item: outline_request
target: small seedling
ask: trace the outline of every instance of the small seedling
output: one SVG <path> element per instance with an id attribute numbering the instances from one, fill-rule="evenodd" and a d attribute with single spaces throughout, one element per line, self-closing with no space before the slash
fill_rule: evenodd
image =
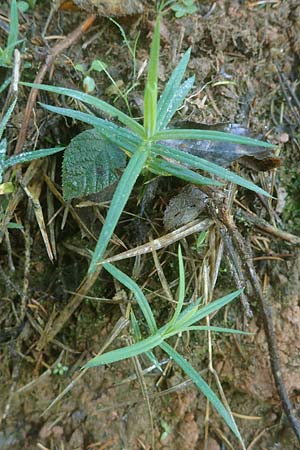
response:
<path id="1" fill-rule="evenodd" d="M 81 73 L 83 76 L 83 88 L 86 93 L 91 93 L 95 90 L 96 86 L 94 79 L 91 75 L 92 70 L 93 71 L 100 72 L 104 71 L 107 67 L 105 63 L 98 59 L 95 59 L 92 63 L 89 68 L 84 68 L 86 67 L 82 64 L 76 64 L 74 67 L 76 71 Z"/>
<path id="2" fill-rule="evenodd" d="M 166 439 L 170 434 L 171 430 L 171 428 L 167 423 L 165 420 L 161 419 L 160 422 L 160 424 L 164 431 L 161 433 L 160 440 L 162 441 Z"/>
<path id="3" fill-rule="evenodd" d="M 70 369 L 68 367 L 59 362 L 58 362 L 56 366 L 52 371 L 53 375 L 57 375 L 62 376 Z"/>
<path id="4" fill-rule="evenodd" d="M 180 1 L 175 1 L 173 5 L 172 3 L 171 9 L 175 12 L 175 17 L 180 18 L 187 15 L 195 13 L 197 10 L 197 8 L 195 4 L 195 0 L 178 0 Z"/>

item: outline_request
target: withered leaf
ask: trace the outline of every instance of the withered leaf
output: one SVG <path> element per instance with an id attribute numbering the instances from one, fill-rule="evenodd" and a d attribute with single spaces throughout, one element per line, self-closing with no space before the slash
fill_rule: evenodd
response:
<path id="1" fill-rule="evenodd" d="M 256 171 L 268 171 L 281 165 L 281 159 L 276 156 L 274 150 L 265 148 L 246 145 L 242 145 L 233 143 L 203 140 L 171 140 L 163 141 L 162 143 L 207 160 L 224 167 L 228 167 L 232 163 L 236 161 L 249 168 Z M 186 122 L 179 122 L 175 124 L 176 128 L 192 128 L 197 129 L 222 131 L 242 136 L 250 136 L 249 129 L 238 124 L 227 124 L 207 125 L 184 121 Z"/>
<path id="2" fill-rule="evenodd" d="M 188 223 L 197 218 L 202 211 L 204 210 L 208 199 L 206 195 L 199 189 L 192 185 L 188 185 L 183 188 L 179 194 L 171 199 L 168 205 L 165 210 L 163 219 L 165 228 L 168 230 L 175 229 Z"/>

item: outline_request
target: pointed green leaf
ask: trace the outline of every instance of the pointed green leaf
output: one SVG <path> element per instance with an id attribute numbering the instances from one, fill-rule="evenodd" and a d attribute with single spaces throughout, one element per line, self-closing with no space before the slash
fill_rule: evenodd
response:
<path id="1" fill-rule="evenodd" d="M 13 56 L 13 52 L 15 47 L 18 43 L 18 30 L 19 26 L 18 21 L 18 11 L 17 4 L 16 0 L 11 0 L 10 19 L 10 25 L 8 39 L 6 48 L 10 50 L 9 51 L 7 55 L 10 60 L 11 60 Z"/>
<path id="2" fill-rule="evenodd" d="M 115 192 L 108 212 L 97 243 L 89 269 L 89 275 L 91 276 L 95 272 L 97 264 L 102 258 L 122 212 L 138 177 L 144 166 L 148 156 L 147 150 L 142 147 L 136 151 L 130 160 L 119 182 Z"/>
<path id="3" fill-rule="evenodd" d="M 110 274 L 131 291 L 132 291 L 145 318 L 149 327 L 151 334 L 155 334 L 157 330 L 157 326 L 151 309 L 147 300 L 142 291 L 136 283 L 129 277 L 124 273 L 110 263 L 106 263 L 102 265 Z"/>
<path id="4" fill-rule="evenodd" d="M 99 99 L 95 97 L 84 93 L 80 91 L 48 85 L 36 84 L 23 82 L 19 84 L 31 87 L 37 89 L 43 90 L 54 93 L 67 96 L 78 100 L 88 104 L 97 108 L 107 114 L 118 119 L 122 123 L 139 136 L 144 138 L 144 130 L 142 126 L 136 121 L 132 118 L 108 103 Z"/>
<path id="5" fill-rule="evenodd" d="M 209 140 L 225 142 L 230 142 L 240 144 L 256 146 L 261 147 L 272 148 L 276 147 L 272 144 L 262 141 L 248 137 L 219 131 L 210 130 L 188 129 L 165 129 L 167 130 L 157 131 L 152 137 L 152 141 L 185 139 L 188 140 Z"/>
<path id="6" fill-rule="evenodd" d="M 158 333 L 149 337 L 132 345 L 108 352 L 102 355 L 97 356 L 84 365 L 82 369 L 100 366 L 106 364 L 108 364 L 137 356 L 143 353 L 145 353 L 151 350 L 155 347 L 161 344 L 162 340 L 162 336 Z"/>
<path id="7" fill-rule="evenodd" d="M 241 443 L 243 443 L 242 438 L 235 422 L 232 415 L 224 406 L 218 397 L 206 382 L 197 371 L 193 368 L 189 362 L 167 343 L 164 342 L 159 345 L 182 369 L 192 380 L 194 383 L 210 402 L 222 417 L 226 423 Z"/>
<path id="8" fill-rule="evenodd" d="M 156 128 L 158 131 L 164 129 L 179 106 L 179 104 L 174 108 L 175 103 L 177 103 L 175 99 L 187 66 L 188 62 L 190 58 L 191 49 L 188 49 L 172 73 L 170 78 L 167 83 L 159 99 L 157 107 L 157 126 Z"/>
<path id="9" fill-rule="evenodd" d="M 159 61 L 160 39 L 160 15 L 158 15 L 156 20 L 150 52 L 150 56 L 148 70 L 147 83 L 146 81 L 144 100 L 144 129 L 147 137 L 151 137 L 155 131 L 156 127 L 157 92 L 158 67 Z"/>
<path id="10" fill-rule="evenodd" d="M 50 148 L 35 150 L 36 151 L 25 152 L 10 158 L 5 161 L 4 166 L 6 168 L 19 164 L 24 163 L 38 159 L 49 156 L 62 151 L 66 148 L 64 147 L 53 147 L 55 148 Z"/>
<path id="11" fill-rule="evenodd" d="M 117 145 L 132 153 L 136 150 L 137 146 L 141 144 L 141 139 L 130 131 L 124 128 L 122 128 L 109 121 L 104 120 L 93 115 L 81 112 L 71 109 L 56 107 L 40 103 L 42 107 L 52 112 L 86 123 L 95 127 L 99 130 L 99 132 L 112 142 Z"/>
<path id="12" fill-rule="evenodd" d="M 5 170 L 5 162 L 7 147 L 7 141 L 4 137 L 4 139 L 0 140 L 0 183 L 2 182 L 4 170 Z"/>
<path id="13" fill-rule="evenodd" d="M 17 98 L 15 98 L 11 105 L 9 107 L 2 119 L 0 125 L 0 140 L 2 136 L 6 126 L 8 122 L 16 104 L 17 100 Z"/>
<path id="14" fill-rule="evenodd" d="M 205 317 L 209 315 L 218 310 L 233 300 L 240 295 L 243 290 L 244 289 L 240 289 L 214 301 L 202 307 L 196 312 L 191 316 L 182 317 L 184 318 L 179 317 L 177 324 L 183 327 L 187 327 L 191 326 Z"/>
<path id="15" fill-rule="evenodd" d="M 156 129 L 161 130 L 165 128 L 168 124 L 171 119 L 178 109 L 183 103 L 187 95 L 193 86 L 195 80 L 195 76 L 192 76 L 185 81 L 173 94 L 172 98 L 170 98 L 170 102 L 166 105 L 166 109 L 162 110 L 162 112 L 157 118 L 157 124 Z"/>
<path id="16" fill-rule="evenodd" d="M 206 160 L 174 148 L 163 145 L 157 145 L 153 144 L 151 148 L 152 152 L 157 154 L 168 158 L 172 158 L 184 164 L 186 164 L 194 168 L 200 169 L 224 179 L 228 181 L 246 188 L 253 191 L 261 194 L 268 197 L 271 197 L 269 193 L 268 193 L 258 186 L 231 171 L 211 162 Z"/>
<path id="17" fill-rule="evenodd" d="M 167 173 L 171 175 L 175 176 L 189 182 L 197 184 L 202 185 L 223 186 L 219 181 L 208 178 L 201 175 L 183 166 L 160 159 L 156 159 L 149 164 L 149 169 L 160 173 L 161 174 Z"/>
<path id="18" fill-rule="evenodd" d="M 238 334 L 243 335 L 252 335 L 256 333 L 247 332 L 239 330 L 224 327 L 210 326 L 191 326 L 181 331 L 210 331 L 220 333 Z"/>

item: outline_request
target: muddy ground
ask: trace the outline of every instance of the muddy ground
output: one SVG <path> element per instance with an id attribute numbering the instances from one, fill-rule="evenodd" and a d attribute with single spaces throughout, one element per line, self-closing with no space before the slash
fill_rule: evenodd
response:
<path id="1" fill-rule="evenodd" d="M 56 211 L 53 230 L 57 256 L 52 264 L 49 259 L 28 198 L 23 196 L 14 214 L 14 221 L 23 225 L 25 231 L 11 230 L 1 249 L 1 329 L 0 338 L 1 416 L 0 449 L 134 450 L 151 448 L 153 438 L 156 450 L 220 450 L 241 448 L 215 411 L 206 409 L 204 396 L 191 384 L 182 384 L 187 377 L 172 364 L 162 380 L 155 369 L 144 377 L 153 425 L 133 363 L 128 361 L 87 371 L 77 379 L 80 367 L 107 342 L 121 316 L 125 313 L 129 295 L 103 273 L 85 297 L 77 306 L 54 339 L 47 340 L 49 332 L 69 303 L 85 275 L 88 263 L 84 250 L 94 248 L 95 243 L 82 229 L 79 221 L 68 215 L 65 221 L 66 208 L 55 198 L 49 204 L 49 188 L 43 175 L 47 173 L 61 190 L 60 156 L 41 162 L 35 184 L 40 188 L 40 203 L 48 221 Z M 279 145 L 283 164 L 277 171 L 260 173 L 244 169 L 244 174 L 265 187 L 274 186 L 276 197 L 270 204 L 274 214 L 255 197 L 241 190 L 236 198 L 244 206 L 282 230 L 299 235 L 299 180 L 298 113 L 288 107 L 278 73 L 283 75 L 296 95 L 298 90 L 300 38 L 300 3 L 295 0 L 260 2 L 220 0 L 197 2 L 198 13 L 177 20 L 171 10 L 165 17 L 162 29 L 162 43 L 159 79 L 161 89 L 184 51 L 191 46 L 192 52 L 187 74 L 196 74 L 195 88 L 176 118 L 205 124 L 238 123 L 250 129 L 253 136 L 262 136 Z M 217 315 L 218 323 L 239 327 L 255 334 L 245 337 L 215 336 L 213 340 L 213 362 L 247 449 L 290 450 L 298 448 L 292 431 L 282 411 L 270 370 L 268 350 L 259 306 L 251 299 L 252 319 L 247 318 L 240 303 Z M 298 417 L 300 412 L 300 253 L 297 246 L 246 223 L 240 218 L 236 222 L 251 247 L 257 271 L 263 283 L 264 291 L 273 309 L 276 334 L 285 384 Z M 118 28 L 106 18 L 99 17 L 88 32 L 77 42 L 59 55 L 44 82 L 72 88 L 82 89 L 82 76 L 74 68 L 75 64 L 90 64 L 96 58 L 105 62 L 110 73 L 123 92 L 133 86 L 133 63 Z M 20 37 L 24 39 L 22 79 L 32 81 L 50 46 L 61 36 L 67 35 L 87 16 L 83 11 L 55 11 L 47 29 L 45 41 L 40 37 L 50 12 L 49 2 L 37 2 L 36 6 L 20 15 Z M 140 115 L 145 73 L 142 69 L 147 59 L 155 15 L 150 1 L 143 14 L 117 18 L 131 43 L 140 31 L 136 57 L 137 70 L 142 72 L 135 88 L 127 96 L 134 117 Z M 41 148 L 47 144 L 67 144 L 84 126 L 44 112 L 37 106 L 28 133 L 24 149 Z M 151 255 L 145 255 L 138 264 L 130 260 L 118 266 L 130 274 L 138 267 L 136 280 L 144 289 L 161 325 L 169 318 L 170 305 L 162 292 Z M 164 234 L 163 213 L 168 201 L 183 187 L 173 180 L 162 186 L 147 213 L 145 239 Z M 208 363 L 207 337 L 203 334 L 181 339 L 177 347 L 217 390 L 213 376 L 207 373 Z M 207 250 L 207 245 L 196 249 L 193 235 L 183 246 L 187 258 L 186 273 L 189 296 L 194 291 L 195 275 Z M 17 109 L 7 131 L 11 153 L 20 129 L 29 89 L 21 87 Z M 158 255 L 175 296 L 177 269 L 176 244 L 161 251 Z M 123 100 L 117 97 L 107 76 L 95 73 L 96 95 L 127 111 Z M 125 213 L 116 233 L 129 249 L 136 245 L 137 223 Z M 215 298 L 236 288 L 225 261 L 221 267 Z M 99 216 L 92 207 L 79 210 L 78 216 L 95 235 L 99 229 Z M 127 212 L 138 216 L 142 189 L 142 180 L 126 208 Z M 128 344 L 129 329 L 125 326 L 111 345 L 116 347 Z M 50 403 L 75 379 L 74 384 L 62 399 L 45 412 Z M 43 93 L 40 98 L 47 103 L 59 104 L 56 97 Z M 17 326 L 23 301 L 27 312 L 21 326 Z M 7 16 L 8 4 L 0 4 L 1 22 Z M 1 28 L 0 45 L 6 41 L 5 25 Z M 141 357 L 142 369 L 150 364 Z M 166 355 L 158 352 L 157 357 L 162 361 Z M 65 105 L 68 100 L 64 97 L 59 105 Z M 1 76 L 4 80 L 8 73 L 2 70 Z M 1 107 L 6 99 L 2 92 Z"/>

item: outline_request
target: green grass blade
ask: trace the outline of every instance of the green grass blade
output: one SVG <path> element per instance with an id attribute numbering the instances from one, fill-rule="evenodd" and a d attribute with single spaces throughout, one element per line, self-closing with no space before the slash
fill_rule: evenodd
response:
<path id="1" fill-rule="evenodd" d="M 232 416 L 228 410 L 224 406 L 218 397 L 206 382 L 200 375 L 191 365 L 189 362 L 167 343 L 163 342 L 160 346 L 182 369 L 192 380 L 194 383 L 210 402 L 222 417 L 228 426 L 243 445 L 243 441 L 239 431 L 235 422 Z"/>
<path id="2" fill-rule="evenodd" d="M 17 102 L 17 98 L 15 98 L 11 105 L 9 107 L 2 119 L 0 125 L 0 140 L 1 140 L 3 133 L 8 122 L 14 109 Z"/>
<path id="3" fill-rule="evenodd" d="M 11 0 L 10 19 L 10 25 L 8 38 L 7 43 L 8 54 L 7 55 L 9 59 L 12 59 L 14 49 L 18 42 L 18 30 L 19 26 L 18 21 L 18 11 L 17 4 L 16 0 Z"/>
<path id="4" fill-rule="evenodd" d="M 8 78 L 4 80 L 2 84 L 0 86 L 0 94 L 10 85 L 12 78 L 13 77 L 8 77 Z"/>
<path id="5" fill-rule="evenodd" d="M 160 39 L 160 14 L 157 17 L 151 46 L 147 80 L 145 88 L 144 101 L 144 129 L 147 137 L 151 137 L 154 133 L 156 129 L 157 96 L 157 90 L 158 68 L 159 61 Z"/>
<path id="6" fill-rule="evenodd" d="M 179 316 L 179 319 L 176 323 L 181 322 L 180 326 L 188 327 L 192 325 L 200 320 L 218 310 L 229 303 L 237 297 L 238 297 L 243 290 L 244 289 L 240 289 L 225 296 L 219 299 L 214 301 L 203 307 L 202 307 L 190 317 L 186 318 L 185 316 L 181 321 Z"/>
<path id="7" fill-rule="evenodd" d="M 82 369 L 100 366 L 106 364 L 108 364 L 137 356 L 143 353 L 145 353 L 151 350 L 155 347 L 161 344 L 163 339 L 160 333 L 156 333 L 156 334 L 136 343 L 132 345 L 108 352 L 102 355 L 97 356 L 84 365 Z"/>
<path id="8" fill-rule="evenodd" d="M 151 334 L 155 334 L 157 331 L 157 326 L 152 311 L 146 298 L 142 291 L 136 283 L 132 279 L 117 268 L 111 264 L 106 263 L 102 265 L 110 274 L 131 291 L 132 291 L 145 318 L 150 330 Z"/>
<path id="9" fill-rule="evenodd" d="M 102 258 L 122 212 L 138 177 L 144 166 L 148 156 L 147 149 L 142 147 L 134 153 L 127 166 L 119 182 L 115 192 L 108 212 L 97 243 L 89 269 L 89 275 L 91 276 L 95 272 L 97 264 Z"/>
<path id="10" fill-rule="evenodd" d="M 166 140 L 180 140 L 184 139 L 189 140 L 209 140 L 225 142 L 262 147 L 271 148 L 275 149 L 275 145 L 262 141 L 255 139 L 249 137 L 236 135 L 229 133 L 218 131 L 209 130 L 189 129 L 166 129 L 168 130 L 157 131 L 152 138 L 153 141 Z"/>
<path id="11" fill-rule="evenodd" d="M 173 116 L 184 101 L 187 95 L 192 88 L 194 84 L 195 79 L 194 75 L 185 81 L 173 94 L 165 108 L 167 108 L 158 113 L 157 122 L 157 130 L 162 130 L 166 127 Z"/>
<path id="12" fill-rule="evenodd" d="M 93 115 L 81 112 L 71 109 L 56 107 L 50 105 L 42 104 L 41 102 L 41 106 L 47 110 L 88 124 L 98 128 L 100 133 L 104 135 L 108 139 L 115 144 L 127 150 L 131 153 L 134 153 L 135 149 L 142 143 L 141 139 L 130 131 L 124 128 L 122 128 L 109 121 L 104 120 Z"/>
<path id="13" fill-rule="evenodd" d="M 3 179 L 3 175 L 5 168 L 5 161 L 7 149 L 7 140 L 4 138 L 0 140 L 0 183 L 2 183 Z"/>
<path id="14" fill-rule="evenodd" d="M 224 327 L 210 326 L 191 326 L 181 331 L 209 331 L 221 333 L 239 334 L 244 335 L 252 335 L 256 333 L 247 332 L 239 330 Z"/>
<path id="15" fill-rule="evenodd" d="M 35 160 L 41 158 L 49 156 L 54 154 L 60 152 L 66 148 L 64 147 L 56 147 L 52 148 L 40 149 L 39 150 L 28 152 L 22 153 L 16 156 L 14 156 L 5 161 L 4 166 L 4 168 L 7 168 L 17 164 L 23 163 Z"/>
<path id="16" fill-rule="evenodd" d="M 130 317 L 131 325 L 133 333 L 134 339 L 135 341 L 139 341 L 142 340 L 142 336 L 139 325 L 134 313 L 133 309 L 131 307 L 130 313 Z"/>
<path id="17" fill-rule="evenodd" d="M 122 123 L 139 136 L 143 138 L 144 136 L 144 130 L 142 126 L 137 121 L 132 118 L 108 103 L 93 96 L 84 93 L 80 91 L 70 89 L 47 85 L 22 82 L 20 84 L 45 91 L 67 96 L 78 100 L 88 104 L 98 109 L 112 117 L 116 118 Z"/>
<path id="18" fill-rule="evenodd" d="M 159 161 L 158 159 L 153 161 L 149 165 L 149 170 L 153 170 L 162 174 L 165 172 L 176 177 L 195 184 L 204 185 L 221 186 L 223 185 L 219 181 L 208 178 L 201 175 L 183 166 L 160 159 Z"/>
<path id="19" fill-rule="evenodd" d="M 271 197 L 269 193 L 268 193 L 258 186 L 231 171 L 211 162 L 204 159 L 170 147 L 163 145 L 159 145 L 155 144 L 151 146 L 152 152 L 158 155 L 164 156 L 168 158 L 173 158 L 181 163 L 186 164 L 195 168 L 203 170 L 207 172 L 215 175 L 223 179 L 258 193 L 268 197 Z"/>
<path id="20" fill-rule="evenodd" d="M 142 336 L 138 322 L 132 309 L 131 308 L 130 314 L 131 324 L 135 340 L 135 341 L 139 341 L 142 340 Z M 163 374 L 163 370 L 158 360 L 152 351 L 148 351 L 144 354 L 154 366 Z"/>
<path id="21" fill-rule="evenodd" d="M 186 69 L 189 59 L 190 59 L 191 49 L 188 49 L 172 73 L 159 99 L 157 106 L 157 130 L 163 129 L 168 123 L 170 119 L 173 115 L 179 106 L 179 105 L 174 108 L 176 101 L 176 96 Z M 171 112 L 167 111 L 170 107 Z"/>

